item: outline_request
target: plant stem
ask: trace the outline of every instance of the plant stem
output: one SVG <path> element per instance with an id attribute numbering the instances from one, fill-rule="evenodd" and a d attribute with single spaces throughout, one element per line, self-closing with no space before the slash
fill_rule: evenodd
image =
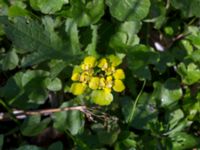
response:
<path id="1" fill-rule="evenodd" d="M 14 123 L 15 121 L 18 125 L 19 123 L 19 122 L 16 118 L 12 112 L 12 111 L 2 99 L 0 99 L 0 105 L 1 103 L 3 107 L 8 111 L 8 115 L 10 116 L 13 121 L 14 119 Z M 2 119 L 3 119 L 3 118 L 2 117 Z M 0 120 L 1 120 L 1 119 L 0 118 Z"/>
<path id="2" fill-rule="evenodd" d="M 146 80 L 144 80 L 142 87 L 140 90 L 140 91 L 135 100 L 134 104 L 132 108 L 130 117 L 128 122 L 128 126 L 130 126 L 131 122 L 132 122 L 133 118 L 135 112 L 136 106 L 141 95 L 143 91 L 146 84 Z"/>

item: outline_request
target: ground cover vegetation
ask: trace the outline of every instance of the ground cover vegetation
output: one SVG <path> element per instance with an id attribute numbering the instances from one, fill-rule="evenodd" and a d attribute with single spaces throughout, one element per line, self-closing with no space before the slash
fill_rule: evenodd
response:
<path id="1" fill-rule="evenodd" d="M 109 149 L 118 150 L 184 150 L 189 149 L 200 150 L 200 27 L 200 0 L 0 0 L 0 149 L 35 150 L 105 150 Z"/>

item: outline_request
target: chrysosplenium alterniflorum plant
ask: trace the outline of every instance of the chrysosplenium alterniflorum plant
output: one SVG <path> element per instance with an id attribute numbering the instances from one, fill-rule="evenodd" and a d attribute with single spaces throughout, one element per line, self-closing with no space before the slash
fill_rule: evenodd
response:
<path id="1" fill-rule="evenodd" d="M 110 55 L 110 56 L 104 58 L 98 59 L 96 57 L 92 56 L 87 56 L 79 66 L 75 66 L 73 70 L 72 76 L 71 78 L 74 82 L 72 83 L 70 91 L 75 95 L 80 95 L 86 92 L 87 91 L 89 91 L 92 102 L 99 105 L 108 105 L 112 102 L 113 98 L 112 91 L 118 92 L 122 92 L 125 88 L 123 81 L 122 81 L 125 77 L 124 71 L 121 69 L 116 67 L 121 64 L 122 60 L 118 57 L 114 55 Z"/>

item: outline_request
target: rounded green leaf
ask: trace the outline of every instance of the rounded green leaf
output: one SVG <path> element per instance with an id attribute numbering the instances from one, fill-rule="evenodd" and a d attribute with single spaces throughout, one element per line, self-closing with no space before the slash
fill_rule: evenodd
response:
<path id="1" fill-rule="evenodd" d="M 196 64 L 192 63 L 191 63 L 187 65 L 183 64 L 185 63 L 180 63 L 178 66 L 177 71 L 180 76 L 181 76 L 183 83 L 190 85 L 196 83 L 194 82 L 198 82 L 200 79 L 200 70 L 199 68 Z"/>
<path id="2" fill-rule="evenodd" d="M 62 142 L 58 141 L 59 142 L 56 142 L 52 144 L 48 147 L 48 150 L 63 150 L 63 146 Z"/>
<path id="3" fill-rule="evenodd" d="M 127 21 L 122 23 L 121 23 L 116 32 L 111 38 L 109 43 L 110 47 L 111 47 L 116 50 L 120 52 L 125 52 L 126 48 L 130 46 L 133 46 L 139 43 L 139 37 L 137 35 L 141 27 L 141 22 L 139 21 Z"/>
<path id="4" fill-rule="evenodd" d="M 91 99 L 94 103 L 102 106 L 107 105 L 108 105 L 112 102 L 113 98 L 113 95 L 109 92 L 102 90 L 96 90 L 94 91 L 93 91 L 91 95 Z"/>
<path id="5" fill-rule="evenodd" d="M 106 4 L 109 6 L 111 15 L 120 21 L 131 20 L 141 20 L 145 17 L 146 17 L 149 11 L 150 3 L 150 1 L 148 0 L 106 0 Z"/>
<path id="6" fill-rule="evenodd" d="M 172 6 L 176 8 L 176 9 L 180 9 L 183 15 L 183 16 L 188 17 L 197 16 L 195 17 L 200 17 L 200 8 L 199 10 L 200 4 L 200 0 L 189 0 L 191 1 L 187 0 L 171 0 L 171 2 Z"/>
<path id="7" fill-rule="evenodd" d="M 27 88 L 26 93 L 27 95 L 28 93 L 28 98 L 29 98 L 28 102 L 30 103 L 43 104 L 44 104 L 48 97 L 48 93 L 44 88 L 40 87 L 29 87 L 31 88 Z"/>
<path id="8" fill-rule="evenodd" d="M 24 145 L 20 147 L 15 150 L 44 150 L 44 149 L 34 145 Z"/>
<path id="9" fill-rule="evenodd" d="M 53 91 L 58 91 L 62 89 L 62 83 L 60 79 L 58 78 L 53 79 L 49 78 L 46 78 L 45 80 L 45 84 L 48 90 Z"/>
<path id="10" fill-rule="evenodd" d="M 16 50 L 11 50 L 13 51 L 9 51 L 4 57 L 2 61 L 2 69 L 5 70 L 11 70 L 15 68 L 18 64 L 19 60 L 18 56 L 15 51 Z"/>
<path id="11" fill-rule="evenodd" d="M 99 20 L 104 14 L 104 0 L 94 0 L 86 2 L 85 2 L 78 0 L 74 0 L 70 2 L 72 6 L 70 10 L 71 14 L 70 14 L 71 16 L 69 17 L 73 17 L 73 18 L 77 23 L 79 27 L 86 26 L 93 24 L 99 21 Z"/>
<path id="12" fill-rule="evenodd" d="M 20 129 L 23 135 L 26 136 L 33 136 L 37 135 L 45 129 L 50 122 L 51 121 L 50 118 L 47 118 L 43 120 L 41 120 L 41 116 L 39 115 L 33 115 L 35 116 L 31 116 L 26 119 L 23 123 Z"/>
<path id="13" fill-rule="evenodd" d="M 84 126 L 84 117 L 82 113 L 78 110 L 72 110 L 70 111 L 65 111 L 54 113 L 52 117 L 54 121 L 53 126 L 60 131 L 64 132 L 67 128 L 72 135 L 75 135 L 82 131 L 82 130 Z M 73 102 L 71 100 L 70 102 L 66 102 L 61 105 L 61 108 L 74 106 Z"/>
<path id="14" fill-rule="evenodd" d="M 60 10 L 65 2 L 64 0 L 30 0 L 30 4 L 32 8 L 36 10 L 40 10 L 43 13 L 47 14 L 51 14 L 55 13 L 55 12 Z"/>
<path id="15" fill-rule="evenodd" d="M 199 138 L 196 137 L 192 135 L 185 132 L 179 132 L 171 136 L 172 143 L 172 147 L 174 147 L 171 149 L 178 150 L 191 149 L 198 145 L 199 141 Z"/>
<path id="16" fill-rule="evenodd" d="M 29 15 L 29 11 L 28 11 L 25 9 L 19 6 L 15 5 L 14 5 L 10 7 L 9 6 L 8 15 L 9 17 L 24 16 L 28 16 Z"/>
<path id="17" fill-rule="evenodd" d="M 157 98 L 159 101 L 160 99 L 161 106 L 166 107 L 167 107 L 172 104 L 174 103 L 178 103 L 176 102 L 181 98 L 183 93 L 182 92 L 182 88 L 181 90 L 180 84 L 178 80 L 174 78 L 169 78 L 164 84 L 158 83 L 160 82 L 155 82 L 153 86 L 154 86 L 154 91 L 153 96 Z"/>

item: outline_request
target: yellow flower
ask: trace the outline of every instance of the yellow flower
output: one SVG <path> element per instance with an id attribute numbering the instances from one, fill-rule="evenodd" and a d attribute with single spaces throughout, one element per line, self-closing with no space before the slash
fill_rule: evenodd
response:
<path id="1" fill-rule="evenodd" d="M 112 91 L 113 90 L 116 92 L 121 92 L 125 89 L 125 85 L 122 81 L 125 77 L 125 72 L 121 69 L 116 69 L 115 67 L 119 65 L 123 61 L 119 57 L 112 55 L 109 56 L 101 59 L 97 61 L 95 57 L 91 56 L 89 56 L 85 58 L 80 66 L 75 66 L 71 77 L 72 81 L 77 81 L 74 83 L 72 83 L 70 90 L 74 95 L 80 95 L 84 93 L 86 89 L 87 88 L 88 88 L 92 89 L 90 95 L 91 99 L 94 103 L 102 106 L 107 105 L 108 105 L 112 102 L 113 98 Z"/>
<path id="2" fill-rule="evenodd" d="M 103 90 L 94 90 L 91 95 L 91 98 L 94 103 L 102 106 L 107 105 L 108 105 L 112 102 L 113 98 L 113 96 L 109 91 Z"/>
<path id="3" fill-rule="evenodd" d="M 75 95 L 79 95 L 83 94 L 86 88 L 86 84 L 82 83 L 73 83 L 71 86 L 70 91 Z"/>
<path id="4" fill-rule="evenodd" d="M 80 81 L 84 83 L 87 83 L 89 81 L 90 77 L 88 73 L 89 72 L 83 72 L 80 76 Z"/>
<path id="5" fill-rule="evenodd" d="M 73 73 L 71 79 L 73 81 L 78 81 L 80 77 L 80 74 L 78 73 Z"/>
<path id="6" fill-rule="evenodd" d="M 115 67 L 122 63 L 122 60 L 117 56 L 113 55 L 109 55 L 108 58 L 110 61 L 111 65 Z"/>
<path id="7" fill-rule="evenodd" d="M 94 90 L 98 89 L 100 80 L 98 77 L 93 77 L 90 79 L 89 86 L 90 88 Z"/>
<path id="8" fill-rule="evenodd" d="M 114 73 L 115 71 L 115 67 L 111 66 L 112 67 L 109 67 L 105 70 L 106 74 L 106 75 L 110 75 Z"/>
<path id="9" fill-rule="evenodd" d="M 113 83 L 112 79 L 113 80 L 112 76 L 107 76 L 105 85 L 107 89 L 108 88 L 112 88 Z"/>
<path id="10" fill-rule="evenodd" d="M 79 80 L 81 71 L 82 71 L 80 66 L 75 66 L 73 70 L 72 76 L 71 79 L 73 81 L 78 81 Z"/>
<path id="11" fill-rule="evenodd" d="M 125 87 L 122 81 L 117 79 L 118 80 L 114 80 L 114 83 L 113 90 L 117 92 L 122 92 L 125 88 Z"/>
<path id="12" fill-rule="evenodd" d="M 106 70 L 108 67 L 108 63 L 106 59 L 104 58 L 102 58 L 99 62 L 98 67 L 102 69 L 102 70 Z"/>
<path id="13" fill-rule="evenodd" d="M 111 88 L 104 88 L 103 90 L 104 92 L 108 92 L 111 93 Z"/>
<path id="14" fill-rule="evenodd" d="M 113 75 L 115 79 L 120 79 L 120 80 L 125 78 L 125 74 L 123 70 L 121 69 L 117 69 L 114 73 Z"/>
<path id="15" fill-rule="evenodd" d="M 81 66 L 82 69 L 84 70 L 88 70 L 94 67 L 95 67 L 96 62 L 96 58 L 93 56 L 89 56 L 85 57 L 85 58 L 82 65 Z"/>
<path id="16" fill-rule="evenodd" d="M 100 78 L 99 84 L 99 88 L 102 89 L 105 87 L 105 80 L 102 76 L 102 78 Z"/>

